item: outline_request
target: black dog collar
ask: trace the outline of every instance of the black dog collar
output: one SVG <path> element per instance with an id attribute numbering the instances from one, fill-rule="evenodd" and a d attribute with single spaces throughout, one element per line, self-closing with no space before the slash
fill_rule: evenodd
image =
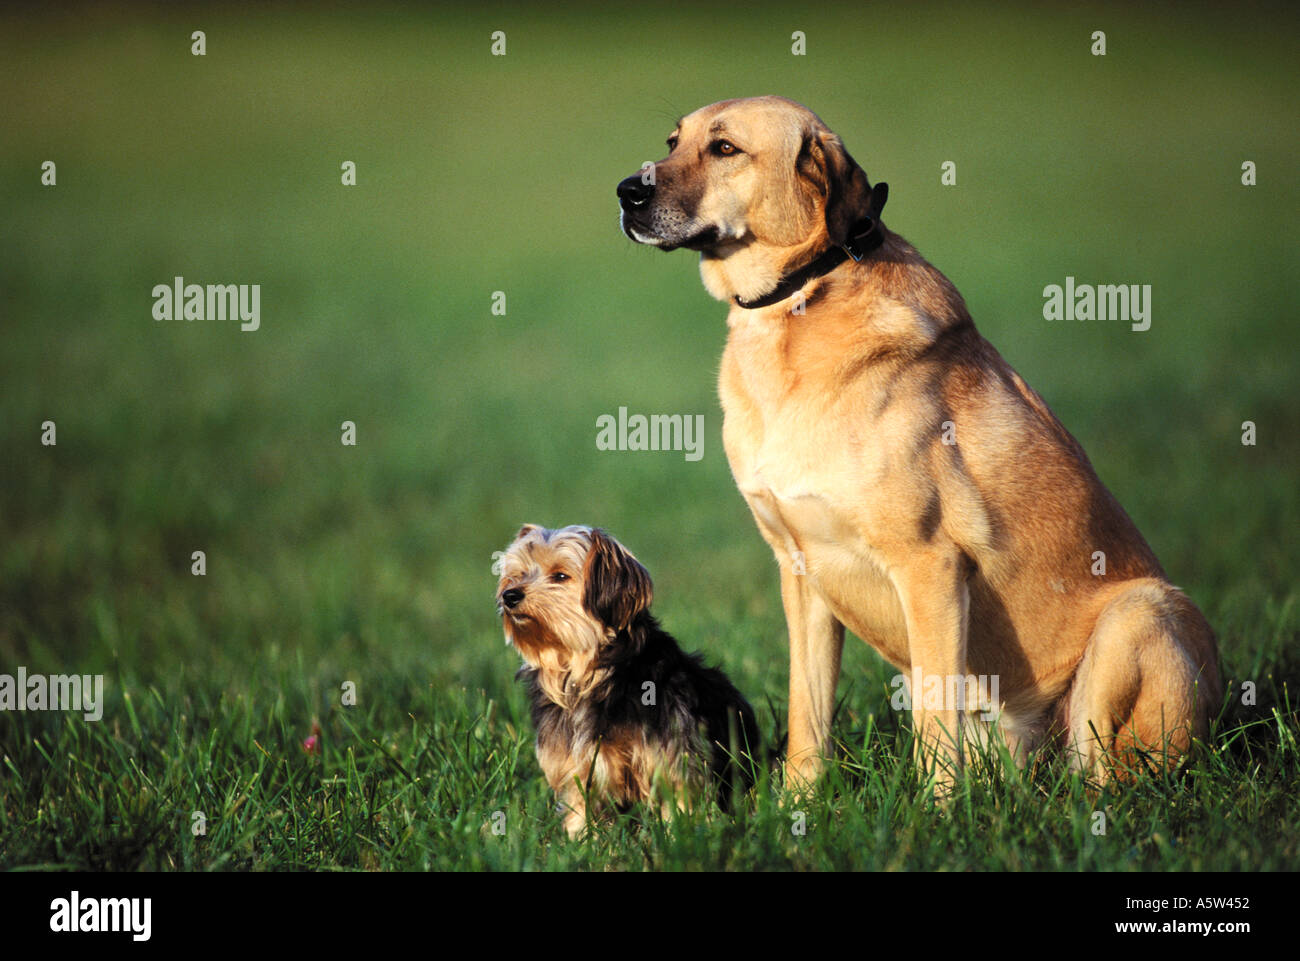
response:
<path id="1" fill-rule="evenodd" d="M 736 304 L 745 309 L 757 309 L 769 306 L 787 298 L 811 280 L 825 275 L 849 258 L 859 263 L 866 254 L 878 248 L 884 241 L 883 233 L 880 229 L 879 216 L 887 200 L 888 184 L 879 181 L 872 189 L 869 213 L 850 228 L 848 241 L 841 245 L 833 245 L 808 264 L 782 278 L 774 289 L 761 297 L 746 301 L 737 296 L 733 298 Z"/>

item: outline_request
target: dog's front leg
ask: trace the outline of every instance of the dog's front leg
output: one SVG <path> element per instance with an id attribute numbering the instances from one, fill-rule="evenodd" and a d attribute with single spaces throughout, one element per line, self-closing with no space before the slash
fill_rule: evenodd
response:
<path id="1" fill-rule="evenodd" d="M 586 798 L 584 788 L 575 780 L 564 785 L 558 793 L 559 808 L 563 815 L 563 825 L 570 839 L 576 839 L 583 834 L 587 826 Z"/>
<path id="2" fill-rule="evenodd" d="M 805 575 L 795 573 L 789 558 L 780 557 L 780 568 L 782 596 L 789 634 L 790 656 L 789 685 L 789 730 L 786 766 L 786 784 L 793 787 L 810 785 L 819 774 L 828 743 L 844 637 L 844 627 L 835 617 Z"/>
<path id="3" fill-rule="evenodd" d="M 969 612 L 968 562 L 956 547 L 947 546 L 913 554 L 905 567 L 891 573 L 902 604 L 907 628 L 911 676 L 911 693 L 916 759 L 935 766 L 937 795 L 946 795 L 963 763 L 962 722 Z"/>

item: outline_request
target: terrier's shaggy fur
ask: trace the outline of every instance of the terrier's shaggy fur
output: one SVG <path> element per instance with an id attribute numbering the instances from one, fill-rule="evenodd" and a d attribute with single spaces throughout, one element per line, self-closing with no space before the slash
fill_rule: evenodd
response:
<path id="1" fill-rule="evenodd" d="M 699 656 L 685 653 L 649 612 L 653 589 L 649 573 L 623 546 L 603 531 L 579 525 L 554 530 L 525 524 L 501 560 L 497 599 L 507 641 L 518 650 L 525 663 L 519 672 L 531 697 L 538 760 L 564 811 L 564 826 L 572 838 L 581 834 L 587 825 L 588 803 L 609 802 L 621 812 L 637 802 L 655 801 L 666 816 L 705 790 L 715 790 L 724 809 L 729 803 L 733 773 L 749 789 L 759 738 L 751 707 L 721 671 L 704 666 Z"/>

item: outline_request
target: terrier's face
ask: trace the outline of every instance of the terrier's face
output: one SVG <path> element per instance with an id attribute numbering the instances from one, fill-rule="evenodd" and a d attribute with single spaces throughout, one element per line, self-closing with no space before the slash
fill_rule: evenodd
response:
<path id="1" fill-rule="evenodd" d="M 582 526 L 548 529 L 535 525 L 524 525 L 503 557 L 496 599 L 507 641 L 514 645 L 528 665 L 544 669 L 565 669 L 576 659 L 587 660 L 650 606 L 653 588 L 649 573 L 622 545 L 601 530 Z"/>

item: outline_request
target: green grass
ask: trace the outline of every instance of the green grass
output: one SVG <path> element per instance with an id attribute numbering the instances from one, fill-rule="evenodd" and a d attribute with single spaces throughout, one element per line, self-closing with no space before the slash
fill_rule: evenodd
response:
<path id="1" fill-rule="evenodd" d="M 1266 7 L 1227 16 L 1038 8 L 1021 12 L 904 5 L 892 12 L 755 8 L 720 33 L 721 13 L 639 10 L 646 23 L 629 33 L 623 11 L 552 13 L 485 7 L 472 18 L 375 6 L 362 13 L 149 8 L 0 17 L 4 136 L 0 143 L 0 411 L 0 672 L 104 673 L 104 720 L 57 714 L 0 714 L 0 866 L 91 869 L 724 868 L 1235 870 L 1300 867 L 1296 694 L 1300 671 L 1298 450 L 1293 83 L 1282 82 L 1296 44 Z M 582 844 L 566 840 L 534 759 L 528 714 L 494 615 L 492 558 L 522 522 L 602 524 L 631 547 L 655 575 L 658 615 L 681 640 L 723 666 L 761 711 L 768 739 L 782 736 L 787 668 L 776 570 L 727 471 L 714 384 L 726 310 L 703 293 L 692 256 L 637 249 L 617 232 L 614 184 L 661 152 L 674 117 L 718 98 L 773 91 L 809 103 L 840 134 L 871 177 L 890 181 L 889 222 L 955 281 L 981 329 L 1059 413 L 1163 560 L 1216 627 L 1233 699 L 1189 775 L 1097 797 L 1050 759 L 1025 774 L 966 778 L 947 807 L 935 808 L 909 762 L 908 723 L 888 707 L 890 667 L 850 638 L 834 729 L 840 755 L 816 796 L 797 802 L 765 783 L 734 815 L 605 824 Z M 1042 320 L 1042 288 L 1065 278 L 1153 285 L 1153 329 Z M 180 273 L 194 283 L 261 283 L 263 328 L 151 320 L 150 289 Z M 595 418 L 618 410 L 705 414 L 705 458 L 596 451 Z M 1087 55 L 1091 30 L 1108 30 L 1108 57 Z M 487 55 L 491 30 L 507 30 L 508 57 Z M 189 56 L 191 30 L 207 30 L 208 56 Z M 789 56 L 791 30 L 808 33 L 809 56 Z M 341 161 L 357 161 L 359 186 L 339 186 Z M 39 186 L 40 162 L 58 163 L 58 187 Z M 958 163 L 958 187 L 939 185 L 941 161 Z M 320 756 L 301 750 L 315 720 L 322 728 Z M 1259 186 L 1240 186 L 1241 161 L 1257 162 Z M 342 420 L 359 425 L 355 449 L 338 443 Z M 39 445 L 42 421 L 57 422 L 58 446 Z M 191 551 L 207 552 L 207 576 L 190 575 Z M 1243 420 L 1258 424 L 1258 446 L 1240 445 Z M 339 705 L 343 682 L 356 683 L 357 706 Z M 495 290 L 507 292 L 506 316 L 490 312 Z"/>

